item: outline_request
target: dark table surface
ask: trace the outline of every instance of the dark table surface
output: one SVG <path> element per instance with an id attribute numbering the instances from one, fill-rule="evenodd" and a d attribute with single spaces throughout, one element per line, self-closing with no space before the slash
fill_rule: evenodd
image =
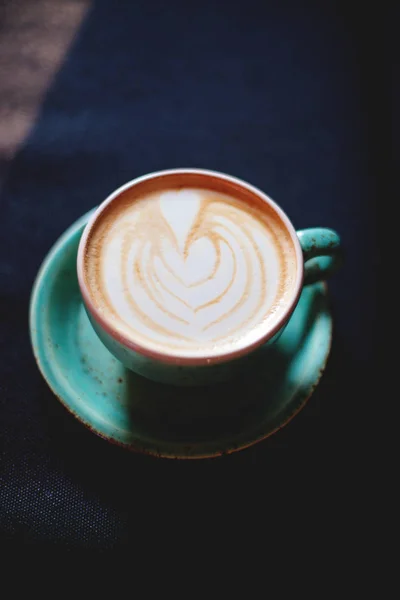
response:
<path id="1" fill-rule="evenodd" d="M 40 0 L 36 16 L 23 0 L 4 7 L 0 40 L 17 40 L 2 60 L 4 88 L 0 88 L 0 102 L 9 136 L 0 147 L 0 190 L 1 212 L 0 267 L 0 538 L 32 544 L 95 550 L 120 547 L 149 520 L 166 524 L 172 505 L 200 503 L 205 511 L 218 496 L 234 492 L 244 474 L 252 492 L 281 461 L 283 449 L 324 461 L 335 455 L 338 469 L 344 463 L 337 450 L 349 447 L 354 431 L 350 413 L 362 412 L 363 398 L 374 383 L 378 250 L 376 211 L 384 173 L 379 147 L 387 112 L 378 119 L 374 77 L 382 77 L 367 32 L 345 2 L 236 2 L 203 0 L 200 4 L 159 0 L 119 3 L 104 0 L 55 2 L 60 12 L 42 20 Z M 180 166 L 211 168 L 238 176 L 263 189 L 283 207 L 296 227 L 329 226 L 341 233 L 346 254 L 346 265 L 329 283 L 334 322 L 333 346 L 326 372 L 308 405 L 287 427 L 264 442 L 235 455 L 199 462 L 174 462 L 130 454 L 95 437 L 65 411 L 43 382 L 32 356 L 28 328 L 28 305 L 32 283 L 43 258 L 60 233 L 82 214 L 106 197 L 115 187 L 143 173 Z"/>

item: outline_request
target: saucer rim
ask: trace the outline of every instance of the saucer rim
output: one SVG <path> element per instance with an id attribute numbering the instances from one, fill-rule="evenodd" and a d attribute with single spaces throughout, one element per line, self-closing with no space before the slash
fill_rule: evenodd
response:
<path id="1" fill-rule="evenodd" d="M 47 272 L 58 255 L 64 248 L 69 239 L 81 228 L 83 228 L 97 208 L 88 211 L 68 227 L 59 237 L 46 254 L 35 277 L 31 293 L 29 307 L 29 321 L 30 339 L 34 357 L 40 373 L 52 392 L 66 410 L 92 433 L 104 440 L 129 451 L 153 457 L 180 460 L 194 460 L 214 458 L 232 454 L 250 447 L 270 437 L 288 424 L 305 406 L 317 387 L 325 370 L 331 352 L 333 333 L 333 318 L 328 299 L 328 311 L 329 319 L 328 338 L 324 358 L 318 369 L 318 374 L 313 381 L 307 394 L 284 418 L 280 424 L 264 433 L 256 436 L 252 439 L 236 444 L 229 443 L 226 448 L 209 452 L 201 450 L 201 441 L 198 452 L 192 453 L 184 451 L 193 445 L 189 442 L 173 442 L 174 447 L 181 447 L 181 454 L 167 451 L 159 451 L 146 447 L 145 443 L 124 442 L 104 433 L 96 428 L 92 423 L 73 409 L 57 388 L 60 384 L 58 380 L 52 380 L 44 363 L 43 357 L 39 348 L 38 331 L 38 299 Z M 318 283 L 324 287 L 324 294 L 328 294 L 328 284 L 324 281 Z"/>

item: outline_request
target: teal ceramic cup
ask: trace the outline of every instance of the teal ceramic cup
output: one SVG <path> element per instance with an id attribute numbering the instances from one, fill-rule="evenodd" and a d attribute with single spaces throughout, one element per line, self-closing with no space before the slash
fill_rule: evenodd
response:
<path id="1" fill-rule="evenodd" d="M 313 228 L 296 231 L 288 217 L 281 208 L 262 191 L 239 179 L 218 172 L 196 169 L 175 169 L 148 174 L 131 181 L 116 190 L 99 205 L 86 226 L 80 241 L 77 260 L 77 270 L 79 285 L 84 305 L 90 321 L 99 338 L 110 352 L 129 369 L 136 373 L 154 381 L 181 386 L 205 385 L 226 381 L 237 375 L 256 362 L 252 359 L 257 356 L 259 349 L 273 344 L 283 331 L 298 303 L 303 286 L 312 284 L 327 278 L 336 271 L 341 262 L 341 247 L 339 235 L 330 228 Z M 181 187 L 200 186 L 209 187 L 231 196 L 242 196 L 261 205 L 274 214 L 279 221 L 282 232 L 291 242 L 295 264 L 293 285 L 280 310 L 278 318 L 255 328 L 251 335 L 242 337 L 245 341 L 227 349 L 207 348 L 193 354 L 177 349 L 170 350 L 144 342 L 142 337 L 117 327 L 112 319 L 94 301 L 85 272 L 85 260 L 91 233 L 105 211 L 124 194 L 162 180 L 168 189 L 169 180 L 175 185 L 178 180 Z M 263 364 L 263 368 L 268 368 L 268 364 Z"/>

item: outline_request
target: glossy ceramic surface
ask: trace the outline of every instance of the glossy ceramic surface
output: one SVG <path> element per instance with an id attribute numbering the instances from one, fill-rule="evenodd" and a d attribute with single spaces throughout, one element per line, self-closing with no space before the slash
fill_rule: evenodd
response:
<path id="1" fill-rule="evenodd" d="M 173 169 L 146 174 L 130 181 L 113 192 L 97 207 L 82 234 L 77 255 L 77 272 L 80 291 L 92 325 L 102 342 L 113 355 L 129 369 L 156 382 L 184 386 L 196 386 L 229 381 L 242 368 L 247 368 L 255 350 L 263 346 L 274 343 L 283 330 L 297 305 L 304 284 L 311 284 L 324 280 L 334 272 L 339 264 L 340 246 L 340 237 L 334 230 L 322 228 L 314 228 L 297 231 L 281 207 L 261 190 L 242 180 L 223 173 L 201 169 Z M 270 318 L 259 321 L 257 326 L 248 327 L 246 335 L 233 336 L 234 343 L 220 346 L 215 341 L 216 329 L 200 328 L 199 335 L 212 334 L 208 344 L 200 348 L 196 345 L 184 351 L 179 345 L 179 335 L 176 344 L 167 336 L 168 343 L 172 342 L 172 347 L 160 345 L 151 340 L 151 325 L 148 342 L 116 325 L 93 299 L 89 290 L 84 267 L 87 245 L 93 228 L 105 210 L 129 190 L 135 189 L 139 194 L 150 182 L 150 186 L 159 185 L 163 188 L 183 184 L 196 187 L 208 186 L 213 189 L 235 195 L 247 202 L 256 198 L 278 216 L 281 224 L 290 238 L 296 264 L 292 288 L 275 312 L 270 313 Z M 146 291 L 141 295 L 141 278 L 138 279 L 137 290 L 142 299 L 140 315 L 135 327 L 144 326 L 142 310 L 145 317 L 173 332 L 178 323 L 172 318 L 171 325 L 167 324 L 176 309 L 176 305 L 170 307 L 171 312 L 166 322 L 157 308 L 158 317 L 151 317 L 147 311 L 156 305 Z M 190 329 L 197 317 L 204 318 L 205 312 L 194 313 L 190 309 L 180 325 L 189 326 L 185 333 L 191 339 Z M 183 208 L 178 210 L 176 206 L 172 212 L 174 219 L 182 223 L 188 217 Z M 217 312 L 211 319 L 216 327 L 216 316 L 224 305 L 224 297 L 219 297 Z M 233 312 L 230 316 L 231 327 L 240 313 Z M 136 291 L 134 286 L 127 296 L 134 300 Z M 250 299 L 252 294 L 249 290 L 241 297 Z M 270 273 L 271 291 L 273 287 L 273 268 Z M 167 230 L 173 230 L 176 224 L 171 221 Z M 109 289 L 109 300 L 114 296 L 113 304 L 116 298 Z M 119 264 L 115 255 L 112 264 Z M 189 290 L 184 283 L 184 295 Z M 179 297 L 180 293 L 177 287 L 175 297 Z M 183 271 L 177 278 L 184 278 Z M 169 265 L 173 272 L 176 266 Z M 118 277 L 114 272 L 112 280 Z"/>
<path id="2" fill-rule="evenodd" d="M 300 410 L 315 388 L 326 364 L 331 344 L 332 324 L 325 284 L 319 283 L 305 287 L 290 322 L 275 344 L 259 351 L 257 358 L 243 375 L 230 383 L 198 388 L 179 388 L 149 381 L 124 368 L 105 348 L 93 330 L 82 303 L 76 273 L 76 254 L 82 231 L 90 215 L 88 213 L 68 229 L 48 254 L 39 272 L 32 292 L 30 314 L 30 327 L 33 350 L 40 370 L 50 387 L 67 409 L 93 432 L 110 441 L 141 452 L 172 458 L 197 458 L 215 456 L 239 450 L 257 442 L 277 431 Z"/>

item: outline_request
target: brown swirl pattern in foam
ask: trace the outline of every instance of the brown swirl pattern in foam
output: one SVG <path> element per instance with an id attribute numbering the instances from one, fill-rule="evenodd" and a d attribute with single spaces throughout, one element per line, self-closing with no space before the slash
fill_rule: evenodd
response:
<path id="1" fill-rule="evenodd" d="M 234 339 L 236 335 L 261 322 L 276 310 L 294 278 L 294 260 L 292 244 L 279 220 L 271 218 L 266 212 L 225 195 L 199 190 L 200 205 L 182 246 L 162 209 L 158 194 L 138 199 L 115 214 L 111 212 L 107 218 L 101 219 L 92 236 L 87 252 L 86 272 L 92 294 L 98 305 L 128 332 L 145 340 L 172 348 L 187 348 L 203 344 L 219 345 Z M 168 253 L 174 252 L 185 262 L 189 260 L 195 243 L 205 240 L 212 246 L 215 259 L 210 272 L 194 281 L 186 278 L 165 259 Z M 276 252 L 279 275 L 272 298 L 265 261 L 261 247 L 256 235 L 257 230 L 263 239 L 269 239 Z M 117 249 L 115 262 L 120 270 L 119 280 L 121 303 L 107 279 L 111 264 L 107 266 L 107 251 L 114 242 Z M 197 291 L 204 291 L 206 285 L 217 280 L 231 262 L 231 274 L 217 294 L 198 302 Z M 228 298 L 234 286 L 238 287 L 238 269 L 243 283 L 240 293 Z M 210 319 L 203 317 L 209 308 Z M 217 310 L 226 306 L 226 310 Z"/>

